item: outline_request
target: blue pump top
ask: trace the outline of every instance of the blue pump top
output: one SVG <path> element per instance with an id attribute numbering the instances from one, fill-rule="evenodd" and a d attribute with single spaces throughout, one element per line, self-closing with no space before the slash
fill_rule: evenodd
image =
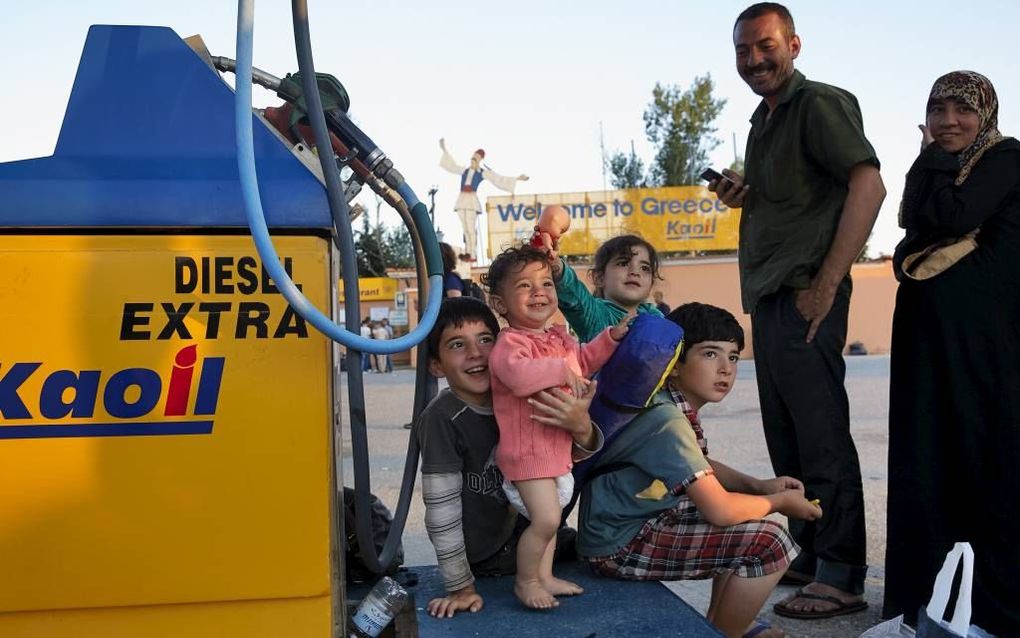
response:
<path id="1" fill-rule="evenodd" d="M 165 27 L 95 25 L 90 27 L 54 155 L 0 164 L 0 227 L 49 228 L 84 228 L 247 227 L 238 173 L 233 115 L 234 91 L 175 32 Z M 253 115 L 255 152 L 261 196 L 269 228 L 332 229 L 332 223 L 323 185 L 259 119 Z"/>

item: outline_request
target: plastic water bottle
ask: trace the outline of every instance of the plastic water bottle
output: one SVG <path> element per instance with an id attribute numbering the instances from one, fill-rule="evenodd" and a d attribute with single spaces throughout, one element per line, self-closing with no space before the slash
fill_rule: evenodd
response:
<path id="1" fill-rule="evenodd" d="M 408 595 L 405 589 L 390 577 L 386 576 L 379 580 L 357 608 L 349 624 L 349 629 L 352 635 L 361 638 L 376 638 L 400 611 L 406 602 Z"/>

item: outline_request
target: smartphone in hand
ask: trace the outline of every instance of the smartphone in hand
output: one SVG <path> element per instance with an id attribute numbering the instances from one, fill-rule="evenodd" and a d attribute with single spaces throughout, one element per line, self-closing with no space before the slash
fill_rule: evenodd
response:
<path id="1" fill-rule="evenodd" d="M 701 179 L 709 182 L 716 181 L 720 181 L 724 180 L 731 181 L 731 180 L 719 172 L 709 167 L 704 170 L 700 175 Z"/>

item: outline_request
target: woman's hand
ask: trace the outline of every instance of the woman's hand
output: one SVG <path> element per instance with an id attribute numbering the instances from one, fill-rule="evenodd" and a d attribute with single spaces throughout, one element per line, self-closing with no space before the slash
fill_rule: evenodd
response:
<path id="1" fill-rule="evenodd" d="M 935 141 L 935 140 L 929 129 L 927 125 L 923 124 L 919 124 L 918 127 L 922 134 L 921 149 L 923 150 L 930 144 Z"/>

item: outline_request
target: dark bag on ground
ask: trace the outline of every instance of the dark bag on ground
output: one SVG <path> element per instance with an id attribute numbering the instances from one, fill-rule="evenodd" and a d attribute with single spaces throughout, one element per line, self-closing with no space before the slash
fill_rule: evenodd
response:
<path id="1" fill-rule="evenodd" d="M 345 530 L 345 569 L 347 581 L 357 583 L 374 581 L 379 577 L 368 568 L 362 556 L 356 532 L 355 497 L 355 489 L 344 487 L 343 509 Z M 377 555 L 381 552 L 392 525 L 392 516 L 389 510 L 374 494 L 370 494 L 373 541 Z M 383 574 L 393 576 L 398 572 L 404 560 L 403 544 L 399 544 L 392 561 Z"/>

